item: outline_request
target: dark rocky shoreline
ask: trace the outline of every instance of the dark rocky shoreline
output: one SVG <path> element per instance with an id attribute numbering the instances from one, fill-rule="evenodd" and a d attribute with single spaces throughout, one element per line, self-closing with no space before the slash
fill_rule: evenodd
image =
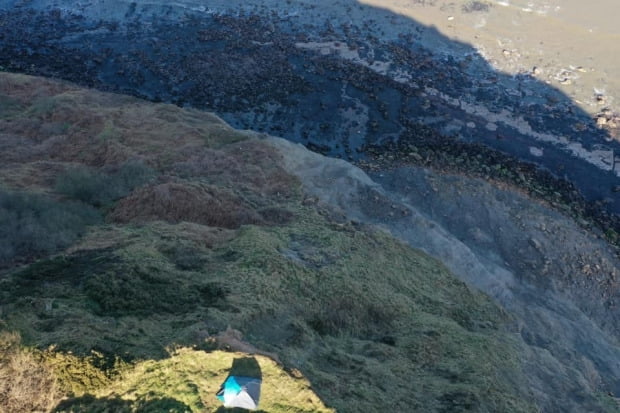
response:
<path id="1" fill-rule="evenodd" d="M 321 24 L 303 29 L 276 15 L 208 15 L 186 11 L 182 18 L 152 20 L 134 8 L 124 22 L 99 20 L 57 9 L 45 11 L 18 7 L 0 13 L 0 66 L 7 70 L 65 79 L 85 86 L 214 111 L 235 127 L 252 129 L 287 138 L 322 153 L 358 162 L 384 154 L 383 161 L 401 152 L 410 153 L 410 145 L 422 149 L 423 163 L 414 156 L 414 163 L 508 181 L 564 210 L 567 206 L 573 215 L 593 221 L 615 243 L 620 229 L 617 177 L 613 174 L 616 144 L 595 123 L 558 91 L 539 83 L 525 74 L 514 78 L 493 71 L 473 53 L 462 58 L 436 55 L 416 45 L 416 34 L 403 34 L 399 42 L 384 42 L 370 33 L 370 23 L 359 26 Z M 595 148 L 600 141 L 612 148 L 611 171 L 604 171 L 572 156 L 553 144 L 538 143 L 515 128 L 499 123 L 490 126 L 484 118 L 461 108 L 466 102 L 482 102 L 494 114 L 507 108 L 523 117 L 535 130 L 565 136 L 587 148 Z M 343 41 L 370 65 L 343 59 L 338 54 L 295 47 L 299 42 Z M 372 61 L 390 60 L 393 66 L 412 69 L 416 77 L 403 84 L 373 69 Z M 463 98 L 462 106 L 447 103 L 442 93 Z M 530 153 L 530 144 L 545 149 L 544 159 Z"/>

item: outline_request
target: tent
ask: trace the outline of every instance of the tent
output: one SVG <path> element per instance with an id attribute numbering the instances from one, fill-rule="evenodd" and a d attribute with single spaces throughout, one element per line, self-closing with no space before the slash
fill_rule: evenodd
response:
<path id="1" fill-rule="evenodd" d="M 238 407 L 248 409 L 256 409 L 259 403 L 261 379 L 259 378 L 240 376 L 229 376 L 222 385 L 216 396 L 221 401 L 222 401 L 225 407 Z"/>

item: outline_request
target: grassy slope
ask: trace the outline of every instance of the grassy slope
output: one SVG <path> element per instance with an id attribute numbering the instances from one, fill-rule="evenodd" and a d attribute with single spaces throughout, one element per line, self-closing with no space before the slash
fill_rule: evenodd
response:
<path id="1" fill-rule="evenodd" d="M 327 211 L 305 199 L 297 182 L 278 166 L 279 159 L 265 143 L 232 130 L 211 115 L 82 90 L 44 80 L 0 73 L 0 100 L 3 143 L 16 149 L 1 153 L 0 183 L 12 190 L 33 190 L 63 203 L 56 180 L 79 164 L 111 177 L 120 166 L 138 160 L 157 172 L 157 178 L 109 205 L 97 205 L 107 222 L 91 228 L 79 242 L 29 265 L 4 270 L 0 278 L 0 322 L 5 330 L 17 330 L 29 348 L 54 350 L 6 350 L 0 364 L 3 371 L 16 354 L 30 354 L 46 375 L 60 378 L 55 387 L 45 387 L 55 395 L 72 395 L 61 407 L 92 412 L 93 406 L 152 411 L 184 410 L 211 411 L 217 408 L 212 394 L 236 354 L 209 351 L 208 336 L 231 326 L 242 331 L 249 342 L 262 350 L 277 353 L 286 367 L 307 376 L 320 399 L 342 411 L 530 411 L 516 348 L 504 326 L 510 321 L 486 296 L 469 290 L 438 262 L 378 231 L 334 222 Z M 265 384 L 261 408 L 270 411 L 314 411 L 322 405 L 303 380 L 291 378 L 268 359 L 260 358 Z M 117 356 L 129 362 L 113 365 Z M 88 356 L 93 349 L 103 357 Z"/>

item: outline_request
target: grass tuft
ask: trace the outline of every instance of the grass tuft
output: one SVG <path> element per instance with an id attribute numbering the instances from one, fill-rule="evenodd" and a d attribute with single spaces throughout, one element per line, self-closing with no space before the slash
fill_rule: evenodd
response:
<path id="1" fill-rule="evenodd" d="M 113 202 L 129 194 L 134 188 L 139 187 L 153 180 L 155 176 L 155 171 L 141 162 L 126 162 L 115 172 L 107 173 L 101 170 L 82 166 L 70 169 L 57 178 L 55 187 L 56 191 L 70 198 L 98 207 L 108 206 Z"/>

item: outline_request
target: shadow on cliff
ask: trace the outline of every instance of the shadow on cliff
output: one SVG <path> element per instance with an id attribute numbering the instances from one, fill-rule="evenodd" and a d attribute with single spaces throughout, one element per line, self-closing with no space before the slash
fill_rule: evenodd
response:
<path id="1" fill-rule="evenodd" d="M 136 401 L 123 399 L 119 397 L 111 397 L 97 398 L 91 395 L 86 395 L 81 397 L 71 398 L 64 400 L 53 409 L 53 413 L 72 412 L 119 412 L 159 412 L 182 413 L 191 411 L 190 407 L 183 403 L 172 398 L 161 398 Z"/>

